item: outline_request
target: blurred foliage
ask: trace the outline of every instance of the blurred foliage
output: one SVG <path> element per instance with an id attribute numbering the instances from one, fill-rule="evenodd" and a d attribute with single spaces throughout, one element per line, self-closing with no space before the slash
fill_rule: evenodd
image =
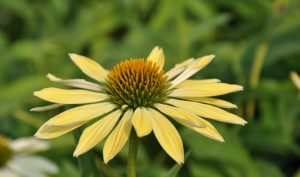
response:
<path id="1" fill-rule="evenodd" d="M 31 95 L 33 91 L 52 85 L 45 77 L 48 72 L 64 78 L 74 78 L 85 77 L 68 59 L 67 53 L 78 53 L 94 59 L 108 69 L 119 61 L 133 57 L 145 57 L 154 46 L 158 45 L 164 48 L 167 60 L 166 69 L 170 68 L 176 63 L 190 57 L 214 53 L 217 57 L 214 62 L 198 74 L 195 78 L 219 78 L 225 82 L 243 85 L 246 90 L 225 97 L 239 105 L 239 109 L 234 111 L 250 122 L 244 127 L 226 125 L 213 122 L 224 136 L 226 143 L 215 142 L 184 128 L 179 127 L 187 151 L 191 151 L 189 158 L 183 167 L 173 167 L 174 163 L 162 150 L 152 135 L 143 139 L 138 159 L 138 176 L 148 177 L 165 176 L 174 176 L 181 169 L 177 176 L 188 177 L 271 177 L 299 176 L 300 160 L 300 112 L 296 89 L 288 77 L 290 70 L 300 71 L 300 0 L 247 0 L 241 1 L 229 0 L 225 1 L 211 0 L 141 0 L 98 1 L 60 0 L 0 0 L 0 132 L 11 137 L 31 136 L 43 122 L 62 110 L 43 113 L 29 113 L 29 108 L 45 104 Z M 43 154 L 59 164 L 62 172 L 56 177 L 71 176 L 79 176 L 77 165 L 72 153 L 75 147 L 72 133 L 50 141 L 53 148 Z M 116 177 L 124 176 L 126 172 L 126 148 L 107 166 L 102 163 L 101 145 L 93 151 L 97 156 L 97 165 L 107 176 Z"/>

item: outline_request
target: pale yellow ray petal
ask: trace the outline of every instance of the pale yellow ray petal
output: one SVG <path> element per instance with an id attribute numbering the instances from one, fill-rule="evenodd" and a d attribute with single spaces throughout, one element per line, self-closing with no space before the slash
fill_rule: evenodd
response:
<path id="1" fill-rule="evenodd" d="M 52 104 L 50 105 L 44 106 L 31 108 L 30 111 L 34 111 L 38 112 L 50 110 L 64 106 L 64 104 Z"/>
<path id="2" fill-rule="evenodd" d="M 236 108 L 238 107 L 234 104 L 224 100 L 213 98 L 197 97 L 187 97 L 183 98 L 183 99 L 192 101 L 205 103 L 216 106 L 224 108 Z"/>
<path id="3" fill-rule="evenodd" d="M 204 128 L 206 126 L 200 121 L 198 121 L 198 117 L 196 115 L 189 113 L 191 112 L 184 111 L 184 110 L 173 106 L 162 104 L 157 104 L 153 107 L 155 107 L 160 111 L 165 114 L 171 117 L 175 120 L 181 123 L 182 122 L 191 126 L 200 128 Z"/>
<path id="4" fill-rule="evenodd" d="M 243 90 L 243 87 L 239 85 L 230 84 L 222 83 L 209 83 L 207 84 L 197 84 L 199 85 L 194 84 L 182 86 L 178 86 L 170 95 L 170 96 L 183 98 L 184 97 L 207 97 L 223 95 L 228 93 L 235 92 Z"/>
<path id="5" fill-rule="evenodd" d="M 184 71 L 194 60 L 193 58 L 189 59 L 188 59 L 183 62 L 180 63 L 175 65 L 172 69 L 165 73 L 168 77 L 168 81 L 169 80 L 173 78 Z"/>
<path id="6" fill-rule="evenodd" d="M 171 106 L 167 105 L 160 104 L 156 106 L 160 111 L 168 115 L 181 124 L 207 137 L 214 139 L 218 141 L 224 142 L 223 138 L 222 137 L 219 133 L 209 122 L 194 114 L 193 114 L 189 111 Z M 180 117 L 180 119 L 176 118 L 179 117 Z M 179 116 L 182 115 L 184 116 Z"/>
<path id="7" fill-rule="evenodd" d="M 290 73 L 290 75 L 291 79 L 299 90 L 300 90 L 300 78 L 298 74 L 294 71 Z"/>
<path id="8" fill-rule="evenodd" d="M 126 112 L 120 121 L 117 126 L 112 132 L 107 139 L 104 145 L 103 152 L 103 158 L 105 163 L 108 163 L 111 159 L 115 157 L 115 155 L 119 153 L 127 141 L 130 135 L 131 129 L 132 127 L 131 118 L 133 114 L 133 111 L 129 109 Z"/>
<path id="9" fill-rule="evenodd" d="M 111 113 L 105 117 L 101 119 L 95 123 L 84 130 L 81 136 L 77 146 L 74 153 L 74 156 L 78 157 L 80 155 L 86 152 L 95 146 L 100 142 L 107 136 L 114 126 L 119 118 L 122 112 L 119 110 L 114 111 L 116 112 Z"/>
<path id="10" fill-rule="evenodd" d="M 177 78 L 172 81 L 172 87 L 174 87 L 190 77 L 196 73 L 200 70 L 204 68 L 207 64 L 211 62 L 211 60 L 216 56 L 214 55 L 208 55 L 197 59 L 190 64 Z"/>
<path id="11" fill-rule="evenodd" d="M 217 130 L 212 124 L 205 120 L 199 117 L 198 118 L 199 120 L 197 121 L 201 121 L 201 123 L 205 125 L 205 128 L 199 128 L 192 126 L 188 125 L 183 122 L 180 123 L 187 127 L 207 137 L 221 142 L 224 142 L 224 140 L 220 133 Z"/>
<path id="12" fill-rule="evenodd" d="M 105 82 L 105 80 L 107 76 L 107 71 L 100 65 L 96 62 L 91 59 L 88 58 L 80 55 L 74 54 L 69 54 L 69 55 L 72 60 L 80 69 L 80 70 L 88 76 L 100 82 Z"/>
<path id="13" fill-rule="evenodd" d="M 157 107 L 160 111 L 168 115 L 181 124 L 205 136 L 216 140 L 219 141 L 224 142 L 223 138 L 222 137 L 216 129 L 207 121 L 199 117 L 194 114 L 190 113 L 190 111 L 186 111 L 186 110 L 167 105 L 159 104 L 158 103 Z M 180 117 L 180 119 L 176 118 L 179 117 Z M 182 115 L 184 116 L 179 116 Z M 197 125 L 199 126 L 194 126 Z"/>
<path id="14" fill-rule="evenodd" d="M 46 88 L 39 91 L 35 91 L 34 94 L 36 96 L 47 101 L 63 104 L 77 104 L 90 103 L 102 101 L 107 98 L 108 98 L 107 94 L 99 93 L 91 91 L 76 89 L 68 89 L 50 88 Z"/>
<path id="15" fill-rule="evenodd" d="M 179 100 L 172 99 L 170 99 L 166 102 L 177 107 L 184 109 L 202 117 L 204 117 L 212 119 L 223 122 L 231 123 L 235 124 L 239 124 L 243 125 L 247 123 L 244 119 L 240 118 L 240 117 L 221 109 L 210 105 L 195 102 Z"/>
<path id="16" fill-rule="evenodd" d="M 35 135 L 35 136 L 39 138 L 44 139 L 54 138 L 62 135 L 74 129 L 79 127 L 84 124 L 90 120 L 109 112 L 115 108 L 115 106 L 110 103 L 98 103 L 96 104 L 92 104 L 76 107 L 63 112 L 52 118 L 42 125 L 39 129 Z"/>
<path id="17" fill-rule="evenodd" d="M 48 73 L 47 76 L 51 81 L 63 84 L 68 86 L 80 88 L 90 90 L 97 91 L 101 91 L 102 89 L 103 88 L 99 85 L 91 82 L 89 82 L 83 79 L 67 79 L 65 80 L 57 77 L 52 74 Z"/>
<path id="18" fill-rule="evenodd" d="M 153 131 L 158 141 L 162 147 L 170 157 L 172 157 L 178 164 L 184 163 L 184 150 L 182 141 L 180 136 L 178 132 L 171 122 L 160 113 L 157 111 L 153 109 L 149 108 L 149 112 L 152 116 L 151 119 L 152 123 Z"/>
<path id="19" fill-rule="evenodd" d="M 109 112 L 115 108 L 117 108 L 112 104 L 108 102 L 105 102 L 103 103 L 90 104 L 76 107 L 65 111 L 57 115 L 49 120 L 44 124 L 46 124 L 50 126 L 65 126 L 75 124 L 73 123 L 88 121 L 104 114 Z"/>
<path id="20" fill-rule="evenodd" d="M 80 121 L 82 122 L 78 122 L 63 126 L 55 126 L 47 124 L 47 122 L 41 126 L 39 130 L 38 130 L 34 136 L 41 139 L 49 139 L 56 138 L 65 134 L 83 125 L 89 121 Z"/>
<path id="21" fill-rule="evenodd" d="M 194 86 L 194 85 L 199 86 L 201 84 L 217 83 L 218 83 L 222 82 L 218 79 L 204 79 L 202 80 L 186 80 L 176 86 L 175 88 L 185 87 Z"/>
<path id="22" fill-rule="evenodd" d="M 138 137 L 142 137 L 147 135 L 151 133 L 152 129 L 151 117 L 150 119 L 148 112 L 145 108 L 137 108 L 134 112 L 134 113 L 131 120 L 133 127 L 134 127 Z"/>
<path id="23" fill-rule="evenodd" d="M 147 60 L 149 60 L 157 64 L 161 70 L 164 67 L 165 59 L 164 53 L 162 48 L 159 48 L 157 45 L 151 52 L 148 57 Z"/>

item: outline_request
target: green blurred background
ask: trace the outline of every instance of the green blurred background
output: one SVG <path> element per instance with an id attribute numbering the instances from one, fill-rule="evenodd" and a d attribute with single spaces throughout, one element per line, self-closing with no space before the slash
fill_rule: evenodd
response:
<path id="1" fill-rule="evenodd" d="M 211 64 L 193 78 L 219 78 L 224 82 L 244 85 L 244 91 L 223 97 L 237 104 L 240 108 L 232 111 L 245 118 L 249 123 L 243 127 L 213 122 L 224 137 L 225 143 L 215 142 L 185 128 L 178 126 L 184 142 L 186 152 L 190 150 L 191 154 L 177 176 L 188 177 L 300 177 L 300 115 L 298 91 L 289 78 L 290 71 L 300 71 L 300 1 L 276 0 L 245 0 L 241 1 L 231 0 L 121 0 L 117 1 L 43 0 L 0 0 L 0 133 L 13 138 L 25 136 L 32 136 L 41 124 L 62 110 L 39 113 L 28 112 L 30 108 L 47 104 L 31 95 L 33 91 L 54 85 L 44 76 L 49 72 L 63 78 L 86 78 L 68 58 L 68 53 L 78 53 L 92 58 L 107 68 L 124 59 L 135 57 L 146 57 L 153 47 L 157 45 L 164 49 L 166 56 L 166 70 L 185 59 L 214 53 L 217 57 Z M 174 162 L 165 153 L 152 135 L 141 140 L 138 162 L 138 176 L 146 177 L 175 176 L 176 167 L 170 172 Z M 41 155 L 48 157 L 59 165 L 61 172 L 57 177 L 79 176 L 76 160 L 72 155 L 75 145 L 72 133 L 50 141 L 52 148 Z M 110 177 L 124 176 L 126 172 L 126 149 L 106 166 L 102 162 L 101 144 L 93 153 L 97 154 L 98 166 Z"/>

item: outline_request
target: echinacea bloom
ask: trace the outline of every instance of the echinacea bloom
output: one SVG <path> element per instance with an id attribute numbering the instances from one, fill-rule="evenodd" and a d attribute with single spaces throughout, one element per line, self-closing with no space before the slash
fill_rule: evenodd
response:
<path id="1" fill-rule="evenodd" d="M 35 136 L 39 138 L 46 139 L 55 138 L 73 130 L 96 118 L 100 118 L 96 122 L 86 128 L 83 132 L 73 155 L 78 156 L 94 147 L 107 136 L 103 150 L 103 158 L 105 163 L 112 159 L 123 147 L 127 141 L 133 126 L 138 137 L 143 137 L 153 132 L 163 149 L 178 163 L 184 163 L 184 153 L 182 140 L 179 134 L 173 125 L 166 117 L 172 118 L 179 123 L 207 137 L 220 141 L 224 141 L 222 137 L 212 124 L 205 120 L 204 118 L 230 123 L 243 125 L 247 122 L 241 118 L 220 108 L 236 108 L 237 106 L 229 102 L 211 97 L 225 94 L 242 90 L 242 86 L 222 83 L 217 79 L 193 80 L 187 80 L 193 75 L 206 66 L 214 57 L 214 55 L 210 55 L 195 59 L 191 58 L 177 65 L 169 71 L 165 73 L 163 69 L 165 61 L 163 50 L 156 46 L 151 52 L 147 59 L 140 58 L 125 60 L 113 67 L 110 71 L 105 69 L 93 60 L 76 54 L 70 54 L 70 58 L 79 68 L 85 74 L 99 83 L 97 84 L 81 79 L 73 79 L 65 80 L 58 78 L 51 74 L 48 74 L 48 78 L 52 81 L 69 86 L 80 88 L 81 89 L 71 89 L 47 88 L 34 92 L 35 96 L 55 104 L 44 107 L 35 108 L 32 110 L 39 111 L 46 110 L 66 104 L 80 105 L 61 113 L 47 121 L 38 131 Z"/>
<path id="2" fill-rule="evenodd" d="M 3 177 L 45 177 L 49 174 L 57 174 L 58 170 L 57 166 L 48 160 L 42 157 L 31 154 L 38 152 L 43 151 L 49 148 L 48 143 L 38 140 L 34 138 L 21 138 L 14 140 L 10 140 L 0 134 L 0 176 Z"/>

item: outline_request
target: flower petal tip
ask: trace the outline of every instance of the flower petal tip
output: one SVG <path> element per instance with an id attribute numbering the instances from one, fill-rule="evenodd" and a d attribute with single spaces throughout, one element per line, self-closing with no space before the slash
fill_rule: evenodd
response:
<path id="1" fill-rule="evenodd" d="M 248 122 L 243 119 L 243 123 L 240 125 L 244 125 L 243 126 L 247 124 Z"/>
<path id="2" fill-rule="evenodd" d="M 244 89 L 244 87 L 243 86 L 239 86 L 240 88 L 239 92 L 240 91 L 243 91 Z"/>
<path id="3" fill-rule="evenodd" d="M 209 55 L 202 57 L 197 60 L 200 60 L 196 63 L 196 67 L 198 68 L 201 68 L 205 66 L 209 63 L 211 62 L 211 60 L 215 58 L 215 55 Z"/>
<path id="4" fill-rule="evenodd" d="M 67 54 L 70 56 L 71 59 L 72 57 L 78 55 L 74 53 L 72 53 Z"/>
<path id="5" fill-rule="evenodd" d="M 77 158 L 81 155 L 77 152 L 76 153 L 76 149 L 74 153 L 73 152 L 73 157 Z"/>
<path id="6" fill-rule="evenodd" d="M 184 161 L 176 161 L 176 163 L 180 165 L 184 164 Z"/>
<path id="7" fill-rule="evenodd" d="M 36 108 L 32 108 L 31 107 L 30 112 L 35 112 L 36 110 Z"/>
<path id="8" fill-rule="evenodd" d="M 36 132 L 34 135 L 35 138 L 42 139 L 39 132 Z"/>
<path id="9" fill-rule="evenodd" d="M 213 59 L 217 56 L 213 54 L 209 54 L 211 55 L 205 56 L 211 59 Z"/>
<path id="10" fill-rule="evenodd" d="M 79 55 L 74 53 L 70 53 L 68 54 L 72 61 L 76 60 L 77 57 L 79 57 Z"/>
<path id="11" fill-rule="evenodd" d="M 43 89 L 39 91 L 34 91 L 33 94 L 33 96 L 41 98 L 41 96 L 43 92 L 44 89 Z"/>
<path id="12" fill-rule="evenodd" d="M 53 74 L 49 73 L 45 76 L 50 80 L 53 81 L 57 81 L 58 80 Z"/>

